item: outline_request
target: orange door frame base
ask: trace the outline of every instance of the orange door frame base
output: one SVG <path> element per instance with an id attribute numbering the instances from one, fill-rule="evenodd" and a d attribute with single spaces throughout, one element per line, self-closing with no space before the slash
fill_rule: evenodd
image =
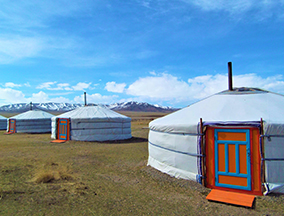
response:
<path id="1" fill-rule="evenodd" d="M 259 141 L 260 133 L 258 127 L 214 127 L 208 126 L 206 130 L 206 139 L 205 143 L 206 147 L 206 164 L 205 162 L 206 170 L 206 187 L 216 189 L 228 191 L 253 195 L 262 195 L 261 178 L 261 163 L 259 145 Z M 216 182 L 216 166 L 218 166 L 218 169 L 224 169 L 222 162 L 222 158 L 219 160 L 217 165 L 215 161 L 216 156 L 215 153 L 221 154 L 225 154 L 220 144 L 217 151 L 216 149 L 215 142 L 215 132 L 216 128 L 218 130 L 222 129 L 235 130 L 249 130 L 250 148 L 250 153 L 249 162 L 250 166 L 248 170 L 251 178 L 249 189 L 239 189 L 247 183 L 242 182 L 234 183 L 236 179 L 229 177 L 225 177 L 220 175 L 225 183 L 235 184 L 238 186 L 232 189 L 229 185 L 227 188 L 226 184 L 217 184 L 220 182 Z M 232 158 L 226 159 L 228 164 L 227 172 L 234 173 L 235 171 L 236 162 L 233 161 L 237 158 L 231 157 Z M 229 137 L 233 139 L 242 139 L 244 138 L 237 137 L 235 133 L 227 134 L 223 134 L 224 137 Z M 241 172 L 247 164 L 245 164 L 239 160 L 235 160 L 242 163 L 239 168 Z M 227 155 L 234 147 L 227 145 Z M 247 151 L 241 147 L 240 147 L 240 151 Z M 217 178 L 219 177 L 217 172 Z"/>

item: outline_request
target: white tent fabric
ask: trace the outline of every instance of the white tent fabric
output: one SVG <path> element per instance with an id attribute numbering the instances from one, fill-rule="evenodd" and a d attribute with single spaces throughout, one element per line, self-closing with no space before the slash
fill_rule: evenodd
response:
<path id="1" fill-rule="evenodd" d="M 71 126 L 70 127 L 70 132 L 71 140 L 90 141 L 96 141 L 119 140 L 128 139 L 132 137 L 131 132 L 131 118 L 125 116 L 111 110 L 102 106 L 97 105 L 91 106 L 81 107 L 74 110 L 52 118 L 52 133 L 51 138 L 56 139 L 58 131 L 57 130 L 57 120 L 60 118 L 66 118 L 70 119 Z"/>
<path id="2" fill-rule="evenodd" d="M 198 170 L 200 166 L 198 162 L 198 125 L 201 117 L 203 122 L 209 124 L 221 123 L 224 124 L 251 124 L 257 122 L 262 118 L 264 122 L 264 133 L 267 137 L 264 140 L 265 158 L 271 158 L 276 160 L 266 161 L 265 164 L 267 185 L 269 190 L 274 189 L 275 192 L 284 192 L 284 173 L 279 171 L 284 169 L 284 160 L 278 160 L 284 157 L 284 96 L 271 92 L 256 90 L 257 91 L 232 92 L 226 91 L 218 93 L 171 114 L 153 121 L 149 125 L 149 152 L 148 165 L 149 165 L 163 172 L 175 177 L 194 180 L 198 179 Z"/>
<path id="3" fill-rule="evenodd" d="M 6 130 L 7 126 L 7 118 L 4 117 L 0 115 L 0 130 Z"/>
<path id="4" fill-rule="evenodd" d="M 8 120 L 7 118 L 7 131 L 9 131 L 9 120 L 11 119 L 15 119 L 16 121 L 16 132 L 19 133 L 50 133 L 51 131 L 51 119 L 54 115 L 51 114 L 40 110 L 31 110 L 26 112 L 25 112 L 9 118 Z"/>

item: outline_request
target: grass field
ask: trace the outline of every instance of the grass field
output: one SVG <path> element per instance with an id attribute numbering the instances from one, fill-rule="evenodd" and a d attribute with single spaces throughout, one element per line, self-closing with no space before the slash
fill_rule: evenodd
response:
<path id="1" fill-rule="evenodd" d="M 61 144 L 50 143 L 50 134 L 22 134 L 4 135 L 4 131 L 0 131 L 0 215 L 284 215 L 284 196 L 271 195 L 264 197 L 257 197 L 255 208 L 250 209 L 212 202 L 208 202 L 205 198 L 210 190 L 194 182 L 172 178 L 146 165 L 148 155 L 147 142 L 148 130 L 143 128 L 147 127 L 150 120 L 164 114 L 123 113 L 132 117 L 132 139 L 126 141 L 112 142 L 85 142 L 71 141 Z"/>

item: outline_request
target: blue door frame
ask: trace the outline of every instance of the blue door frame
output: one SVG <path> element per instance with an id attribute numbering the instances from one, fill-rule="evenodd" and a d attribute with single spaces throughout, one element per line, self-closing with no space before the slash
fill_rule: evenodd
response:
<path id="1" fill-rule="evenodd" d="M 251 153 L 250 146 L 250 130 L 248 129 L 215 129 L 214 131 L 215 147 L 215 185 L 221 187 L 230 188 L 234 189 L 251 190 L 251 164 L 250 151 Z M 245 133 L 246 138 L 245 141 L 225 140 L 219 140 L 218 137 L 218 133 L 220 132 L 241 133 Z M 247 180 L 247 186 L 243 186 L 231 184 L 225 183 L 227 184 L 221 183 L 220 184 L 219 177 L 221 176 L 241 178 L 246 178 Z M 246 163 L 247 167 L 246 169 L 246 173 L 240 173 L 240 155 L 239 148 L 242 144 L 246 146 Z M 235 150 L 235 172 L 229 172 L 229 153 L 228 149 L 229 149 L 228 145 L 233 145 Z M 219 162 L 219 156 L 218 148 L 220 144 L 225 146 L 224 147 L 225 167 L 225 171 L 220 171 L 218 166 Z"/>

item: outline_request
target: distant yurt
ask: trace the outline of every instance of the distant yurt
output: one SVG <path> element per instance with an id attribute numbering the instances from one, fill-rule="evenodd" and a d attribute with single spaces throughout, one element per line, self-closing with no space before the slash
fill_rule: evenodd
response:
<path id="1" fill-rule="evenodd" d="M 57 116 L 52 118 L 52 132 L 51 139 L 64 140 L 91 141 L 102 141 L 121 140 L 128 139 L 132 137 L 131 132 L 131 118 L 125 116 L 111 110 L 105 107 L 98 105 L 91 106 L 80 107 L 74 110 Z"/>
<path id="2" fill-rule="evenodd" d="M 0 130 L 6 130 L 7 128 L 7 118 L 4 117 L 0 115 Z"/>
<path id="3" fill-rule="evenodd" d="M 7 127 L 7 132 L 10 133 L 50 133 L 51 131 L 51 119 L 54 115 L 51 114 L 40 110 L 31 110 L 26 112 L 25 112 L 12 117 L 8 118 Z"/>
<path id="4" fill-rule="evenodd" d="M 148 144 L 149 153 L 148 164 L 164 173 L 179 178 L 195 180 L 210 188 L 256 195 L 260 195 L 272 192 L 284 193 L 284 96 L 276 93 L 254 88 L 234 88 L 213 95 L 178 111 L 150 122 Z"/>

